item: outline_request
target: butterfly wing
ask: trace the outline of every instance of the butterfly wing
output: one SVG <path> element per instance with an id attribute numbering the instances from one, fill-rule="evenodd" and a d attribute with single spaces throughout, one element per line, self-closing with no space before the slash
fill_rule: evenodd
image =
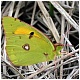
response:
<path id="1" fill-rule="evenodd" d="M 27 24 L 23 22 L 18 19 L 11 17 L 3 17 L 2 21 L 3 25 L 6 38 L 6 50 L 9 58 L 12 63 L 17 66 L 25 66 L 38 63 L 41 62 L 48 61 L 54 59 L 54 55 L 56 54 L 53 53 L 54 47 L 50 40 L 43 34 L 39 31 L 28 24 Z"/>

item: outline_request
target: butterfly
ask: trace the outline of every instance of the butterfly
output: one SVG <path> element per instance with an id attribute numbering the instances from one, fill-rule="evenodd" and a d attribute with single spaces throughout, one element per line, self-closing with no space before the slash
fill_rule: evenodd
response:
<path id="1" fill-rule="evenodd" d="M 3 17 L 2 19 L 2 23 L 4 31 L 4 32 L 6 39 L 6 52 L 11 63 L 16 66 L 25 66 L 35 64 L 42 62 L 49 61 L 54 59 L 55 54 L 59 55 L 59 52 L 62 48 L 62 46 L 58 46 L 55 48 L 54 44 L 48 39 L 49 38 L 45 36 L 42 32 L 28 24 L 16 18 L 5 16 L 7 17 Z"/>

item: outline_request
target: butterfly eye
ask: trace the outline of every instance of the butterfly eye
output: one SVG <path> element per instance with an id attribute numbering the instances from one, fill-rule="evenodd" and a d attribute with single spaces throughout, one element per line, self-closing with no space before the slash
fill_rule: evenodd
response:
<path id="1" fill-rule="evenodd" d="M 31 49 L 30 48 L 29 44 L 25 44 L 21 47 L 27 51 Z"/>

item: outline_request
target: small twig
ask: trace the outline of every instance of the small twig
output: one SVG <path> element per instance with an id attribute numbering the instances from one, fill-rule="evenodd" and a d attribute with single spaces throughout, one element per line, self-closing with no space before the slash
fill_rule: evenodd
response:
<path id="1" fill-rule="evenodd" d="M 37 2 L 35 1 L 33 12 L 31 21 L 31 25 L 33 25 L 34 19 L 35 12 L 36 10 Z"/>
<path id="2" fill-rule="evenodd" d="M 7 2 L 5 6 L 3 8 L 1 12 L 2 16 L 5 11 L 10 2 Z"/>
<path id="3" fill-rule="evenodd" d="M 56 14 L 54 15 L 57 20 L 57 23 L 58 21 L 60 25 L 61 23 L 60 17 Z"/>
<path id="4" fill-rule="evenodd" d="M 8 16 L 12 16 L 14 7 L 15 1 L 12 1 L 10 5 L 10 7 L 9 11 Z"/>
<path id="5" fill-rule="evenodd" d="M 20 66 L 19 73 L 21 73 L 22 66 Z M 17 76 L 17 79 L 21 78 L 19 77 L 21 76 Z"/>
<path id="6" fill-rule="evenodd" d="M 17 18 L 19 13 L 19 11 L 21 7 L 22 1 L 19 1 L 17 7 L 14 17 L 15 18 Z"/>
<path id="7" fill-rule="evenodd" d="M 78 68 L 72 76 L 72 77 L 76 77 L 74 76 L 79 75 L 79 70 Z"/>
<path id="8" fill-rule="evenodd" d="M 27 67 L 29 68 L 28 69 L 34 72 L 35 72 L 35 70 L 33 66 L 31 65 Z M 38 77 L 36 76 L 38 75 L 34 76 L 34 78 Z"/>
<path id="9" fill-rule="evenodd" d="M 4 60 L 7 60 L 7 56 L 5 47 L 6 45 L 6 38 L 4 36 L 4 46 L 2 47 L 4 47 L 3 51 L 4 49 L 3 56 Z M 7 75 L 6 74 L 6 70 L 7 70 L 5 65 L 3 65 L 3 74 Z"/>
<path id="10" fill-rule="evenodd" d="M 37 24 L 46 34 L 47 32 L 40 24 Z"/>
<path id="11" fill-rule="evenodd" d="M 71 34 L 77 33 L 77 30 L 73 30 L 75 31 L 70 31 L 70 35 Z"/>
<path id="12" fill-rule="evenodd" d="M 70 30 L 72 27 L 73 26 L 69 26 L 71 25 L 67 22 L 67 26 L 66 35 L 69 41 L 69 36 Z M 69 47 L 67 45 L 67 52 L 69 52 Z"/>
<path id="13" fill-rule="evenodd" d="M 69 6 L 70 5 L 65 5 L 63 2 L 59 1 L 58 2 L 59 4 L 66 9 L 70 10 L 69 9 L 71 10 L 72 9 L 74 8 Z M 74 1 L 73 0 L 73 2 L 74 2 Z"/>
<path id="14" fill-rule="evenodd" d="M 26 12 L 28 12 L 32 10 L 33 8 L 33 6 L 29 7 L 31 8 L 26 9 Z"/>
<path id="15" fill-rule="evenodd" d="M 64 36 L 63 38 L 62 34 L 64 34 L 65 26 L 65 19 L 63 15 L 61 18 L 62 24 L 61 22 L 61 43 L 64 44 Z M 62 79 L 63 75 L 63 66 L 61 66 L 60 69 L 60 79 Z M 63 62 L 63 60 L 61 60 L 61 65 Z M 63 53 L 62 56 L 60 57 L 63 57 Z M 63 49 L 62 50 L 63 52 Z"/>
<path id="16" fill-rule="evenodd" d="M 52 71 L 50 70 L 48 71 L 37 79 L 40 79 L 45 78 L 43 77 L 47 75 Z"/>
<path id="17" fill-rule="evenodd" d="M 54 36 L 55 40 L 59 43 L 60 37 L 58 32 L 54 24 L 52 19 L 49 15 L 49 14 L 46 9 L 42 1 L 37 1 L 38 4 L 40 9 L 42 12 L 44 16 L 44 19 L 48 27 L 51 31 Z"/>
<path id="18" fill-rule="evenodd" d="M 23 12 L 22 12 L 18 14 L 17 18 L 21 16 L 22 14 L 23 16 Z"/>
<path id="19" fill-rule="evenodd" d="M 75 69 L 80 67 L 79 66 L 72 66 L 74 67 L 65 68 L 62 70 L 67 70 L 74 69 L 75 67 Z"/>
<path id="20" fill-rule="evenodd" d="M 8 16 L 9 11 L 11 4 L 12 3 L 8 4 L 7 8 L 6 6 L 4 12 L 3 11 L 2 16 Z"/>
<path id="21" fill-rule="evenodd" d="M 77 70 L 78 72 L 78 68 L 76 71 L 75 67 L 69 75 L 68 75 L 66 79 L 71 79 L 73 75 Z"/>

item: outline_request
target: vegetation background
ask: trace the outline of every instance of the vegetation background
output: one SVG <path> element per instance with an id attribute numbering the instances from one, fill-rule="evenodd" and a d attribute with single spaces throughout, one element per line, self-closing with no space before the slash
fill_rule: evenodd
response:
<path id="1" fill-rule="evenodd" d="M 1 27 L 1 62 L 1 75 L 2 79 L 37 79 L 79 79 L 79 1 L 1 1 L 1 17 L 6 16 L 11 16 L 17 18 L 18 18 L 23 21 L 32 25 L 41 31 L 49 37 L 53 43 L 60 43 L 64 44 L 63 48 L 61 51 L 64 53 L 66 52 L 66 54 L 63 54 L 59 57 L 58 55 L 56 58 L 56 59 L 50 62 L 44 62 L 36 64 L 29 66 L 20 66 L 18 67 L 11 65 L 7 58 L 7 56 L 5 53 L 4 46 L 5 48 L 5 42 L 4 37 L 3 28 Z M 70 46 L 68 45 L 72 45 L 73 46 Z M 70 53 L 71 55 L 71 56 L 69 55 Z M 54 65 L 55 64 L 57 65 Z"/>

